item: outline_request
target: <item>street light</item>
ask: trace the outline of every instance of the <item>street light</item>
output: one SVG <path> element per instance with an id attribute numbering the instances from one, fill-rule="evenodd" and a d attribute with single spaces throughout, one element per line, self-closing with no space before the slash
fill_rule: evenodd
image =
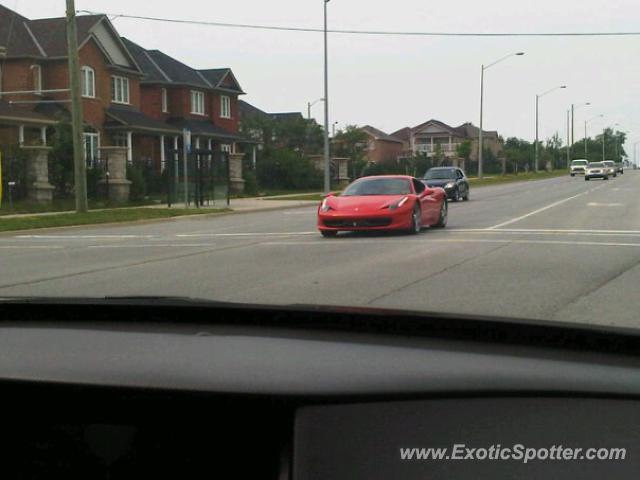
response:
<path id="1" fill-rule="evenodd" d="M 483 179 L 483 110 L 484 88 L 484 72 L 489 68 L 504 60 L 514 56 L 520 56 L 524 55 L 524 52 L 516 52 L 505 56 L 485 66 L 484 63 L 481 67 L 481 81 L 480 104 L 480 123 L 479 130 L 478 153 L 478 177 Z"/>
<path id="2" fill-rule="evenodd" d="M 598 118 L 601 118 L 605 116 L 603 114 L 599 114 L 587 120 L 585 120 L 584 125 L 584 141 L 585 159 L 589 160 L 588 159 L 587 142 L 587 125 L 592 121 Z"/>
<path id="3" fill-rule="evenodd" d="M 308 102 L 307 104 L 308 116 L 307 115 L 308 120 L 311 120 L 311 108 L 316 104 L 319 102 L 324 101 L 324 98 L 320 98 L 312 102 Z"/>
<path id="4" fill-rule="evenodd" d="M 584 102 L 586 103 L 578 104 L 579 105 L 572 104 L 571 107 L 571 136 L 570 140 L 571 148 L 572 149 L 574 142 L 574 111 L 584 106 L 589 106 L 592 104 L 589 102 Z"/>
<path id="5" fill-rule="evenodd" d="M 541 94 L 536 94 L 535 112 L 536 116 L 536 129 L 535 148 L 535 159 L 534 170 L 537 174 L 539 163 L 539 154 L 538 156 L 539 149 L 538 145 L 539 137 L 539 99 L 559 89 L 566 89 L 567 87 L 566 85 L 562 85 L 553 88 L 546 91 Z"/>
<path id="6" fill-rule="evenodd" d="M 324 12 L 324 193 L 328 194 L 330 190 L 330 157 L 329 134 L 329 105 L 328 82 L 328 42 L 327 19 L 327 5 L 330 0 L 323 0 Z"/>

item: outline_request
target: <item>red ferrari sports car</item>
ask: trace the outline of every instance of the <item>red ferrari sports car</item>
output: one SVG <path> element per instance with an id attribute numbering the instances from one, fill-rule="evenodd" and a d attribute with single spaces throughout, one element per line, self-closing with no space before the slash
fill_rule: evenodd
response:
<path id="1" fill-rule="evenodd" d="M 318 229 L 324 237 L 333 237 L 340 231 L 395 230 L 403 230 L 413 234 L 418 233 L 423 226 L 446 227 L 448 215 L 448 208 L 445 190 L 441 188 L 429 188 L 419 180 L 410 176 L 389 175 L 364 177 L 353 182 L 338 196 L 331 194 L 324 198 L 318 209 Z"/>

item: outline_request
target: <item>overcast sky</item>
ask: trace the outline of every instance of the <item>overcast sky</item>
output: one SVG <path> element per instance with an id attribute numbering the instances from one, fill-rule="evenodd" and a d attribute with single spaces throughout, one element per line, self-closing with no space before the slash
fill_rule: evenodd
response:
<path id="1" fill-rule="evenodd" d="M 478 125 L 480 66 L 512 52 L 523 50 L 527 55 L 510 59 L 486 71 L 485 128 L 498 130 L 504 137 L 517 136 L 532 140 L 535 134 L 534 95 L 564 83 L 569 87 L 542 98 L 540 105 L 541 138 L 550 136 L 557 131 L 566 139 L 566 112 L 572 103 L 592 102 L 592 106 L 578 109 L 575 120 L 577 139 L 583 135 L 585 118 L 604 113 L 605 117 L 590 123 L 591 133 L 618 122 L 629 131 L 631 140 L 640 140 L 640 37 L 558 38 L 466 38 L 330 35 L 330 118 L 341 126 L 348 124 L 370 124 L 389 132 L 434 118 L 455 126 L 469 120 Z M 306 103 L 322 97 L 322 34 L 266 31 L 170 24 L 118 18 L 112 20 L 121 34 L 149 49 L 159 49 L 196 68 L 231 67 L 246 92 L 245 100 L 266 111 L 306 111 Z M 331 0 L 329 22 L 333 28 L 354 29 L 463 32 L 640 31 L 640 2 L 636 0 L 465 0 L 431 2 L 423 0 Z M 177 1 L 76 0 L 76 8 L 90 11 L 213 21 L 311 27 L 322 27 L 322 0 L 183 0 Z M 8 0 L 3 4 L 30 18 L 64 16 L 64 0 Z M 321 122 L 322 105 L 317 103 L 312 113 Z"/>

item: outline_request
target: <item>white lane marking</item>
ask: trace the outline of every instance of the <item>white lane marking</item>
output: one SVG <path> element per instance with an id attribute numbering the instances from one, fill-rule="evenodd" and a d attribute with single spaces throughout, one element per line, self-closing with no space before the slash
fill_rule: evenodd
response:
<path id="1" fill-rule="evenodd" d="M 214 233 L 192 234 L 178 234 L 175 236 L 181 238 L 214 237 L 245 237 L 274 236 L 295 236 L 316 235 L 319 233 L 315 231 L 311 232 L 264 232 L 242 233 Z"/>
<path id="2" fill-rule="evenodd" d="M 591 236 L 640 236 L 640 230 L 583 230 L 561 229 L 480 229 L 451 228 L 447 230 L 447 233 L 479 233 L 498 234 L 502 233 L 509 234 L 540 235 L 568 235 Z"/>
<path id="3" fill-rule="evenodd" d="M 590 202 L 586 204 L 588 205 L 586 206 L 593 207 L 620 207 L 626 205 L 622 203 L 604 203 Z"/>
<path id="4" fill-rule="evenodd" d="M 592 192 L 600 188 L 600 186 L 572 196 L 566 198 L 558 201 L 546 206 L 533 211 L 526 214 L 490 227 L 488 229 L 497 229 L 517 222 L 547 210 L 555 207 L 582 196 Z"/>
<path id="5" fill-rule="evenodd" d="M 636 247 L 640 248 L 640 243 L 612 242 L 576 241 L 544 240 L 498 239 L 450 238 L 452 239 L 429 239 L 428 242 L 443 243 L 487 243 L 494 244 L 498 243 L 515 244 L 550 245 L 575 246 Z M 256 245 L 258 246 L 333 246 L 344 245 L 341 241 L 322 240 L 318 241 L 305 242 L 297 241 L 283 241 L 265 242 Z M 417 244 L 422 242 L 415 240 L 388 240 L 383 243 L 379 241 L 352 239 L 354 240 L 344 240 L 345 243 L 371 244 L 382 245 L 388 243 L 401 243 L 405 244 L 410 243 Z"/>
<path id="6" fill-rule="evenodd" d="M 17 235 L 11 238 L 22 239 L 62 239 L 66 240 L 71 239 L 143 239 L 156 238 L 158 235 Z"/>
<path id="7" fill-rule="evenodd" d="M 215 245 L 214 243 L 198 244 L 177 244 L 173 243 L 171 244 L 130 244 L 108 245 L 91 245 L 86 248 L 93 249 L 106 249 L 129 248 L 150 248 L 163 247 L 177 248 L 184 247 L 207 248 Z"/>
<path id="8" fill-rule="evenodd" d="M 52 249 L 62 249 L 66 247 L 62 246 L 40 245 L 35 246 L 29 245 L 0 245 L 0 249 L 41 249 L 45 250 Z"/>

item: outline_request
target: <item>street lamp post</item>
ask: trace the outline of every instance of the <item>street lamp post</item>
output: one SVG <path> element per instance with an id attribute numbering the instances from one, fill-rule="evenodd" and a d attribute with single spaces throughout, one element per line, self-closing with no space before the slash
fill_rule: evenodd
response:
<path id="1" fill-rule="evenodd" d="M 328 82 L 328 42 L 327 19 L 327 5 L 330 0 L 323 0 L 324 10 L 324 193 L 328 194 L 330 190 L 330 157 L 329 134 L 329 105 Z"/>
<path id="2" fill-rule="evenodd" d="M 537 174 L 539 167 L 539 110 L 539 99 L 559 89 L 565 89 L 568 87 L 565 85 L 561 85 L 546 91 L 541 94 L 536 94 L 535 109 L 536 122 L 535 125 L 535 157 L 534 170 Z"/>
<path id="3" fill-rule="evenodd" d="M 602 118 L 604 116 L 603 114 L 599 114 L 587 120 L 585 120 L 584 125 L 584 143 L 585 159 L 589 160 L 588 159 L 587 136 L 587 125 L 592 121 L 598 118 Z"/>
<path id="4" fill-rule="evenodd" d="M 575 110 L 584 106 L 589 106 L 592 104 L 589 102 L 584 102 L 586 103 L 578 104 L 579 105 L 572 104 L 571 107 L 571 136 L 570 140 L 571 150 L 572 150 L 574 142 L 574 114 Z"/>
<path id="5" fill-rule="evenodd" d="M 516 52 L 505 56 L 485 66 L 484 63 L 481 67 L 480 104 L 480 119 L 478 143 L 478 177 L 483 179 L 483 111 L 484 89 L 484 71 L 496 64 L 513 56 L 520 56 L 524 55 L 524 52 Z"/>
<path id="6" fill-rule="evenodd" d="M 308 120 L 311 120 L 311 108 L 316 104 L 319 102 L 324 101 L 323 97 L 312 102 L 308 102 L 307 104 L 307 108 L 308 114 L 307 116 Z"/>

